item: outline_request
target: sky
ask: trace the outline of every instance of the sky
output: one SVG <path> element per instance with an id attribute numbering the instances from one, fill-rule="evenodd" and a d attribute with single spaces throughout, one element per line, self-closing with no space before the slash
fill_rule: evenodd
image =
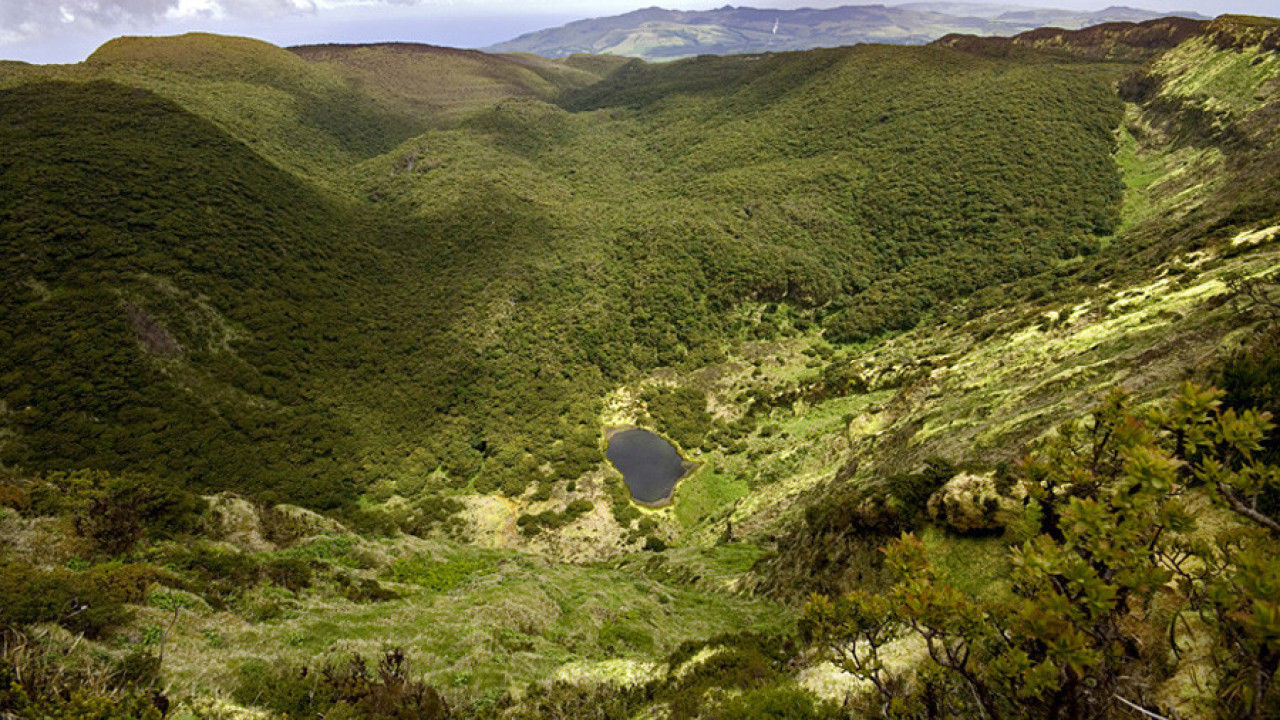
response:
<path id="1" fill-rule="evenodd" d="M 561 25 L 576 19 L 614 15 L 652 5 L 685 10 L 706 9 L 730 4 L 755 7 L 826 7 L 861 4 L 898 4 L 904 0 L 311 0 L 0 0 L 0 58 L 37 63 L 78 63 L 105 41 L 120 35 L 170 35 L 196 31 L 255 37 L 281 46 L 330 42 L 351 43 L 385 41 L 417 42 L 458 47 L 485 47 L 535 30 Z M 1010 4 L 1092 10 L 1122 4 L 1162 11 L 1187 10 L 1210 16 L 1228 12 L 1280 16 L 1280 0 L 990 0 Z"/>

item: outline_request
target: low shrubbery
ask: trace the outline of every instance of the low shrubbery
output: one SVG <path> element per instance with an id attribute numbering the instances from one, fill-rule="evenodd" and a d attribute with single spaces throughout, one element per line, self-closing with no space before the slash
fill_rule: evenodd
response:
<path id="1" fill-rule="evenodd" d="M 73 632 L 95 638 L 114 628 L 130 621 L 134 613 L 125 605 L 143 602 L 149 588 L 155 584 L 174 580 L 171 575 L 150 566 L 131 564 L 109 564 L 78 572 L 64 568 L 43 569 L 16 562 L 0 563 L 0 628 L 16 628 L 30 624 L 53 622 Z"/>
<path id="2" fill-rule="evenodd" d="M 403 649 L 395 648 L 382 653 L 375 668 L 371 668 L 367 660 L 359 655 L 313 668 L 308 666 L 273 666 L 261 661 L 251 661 L 241 668 L 239 684 L 233 695 L 239 702 L 263 707 L 290 717 L 321 717 L 333 720 L 340 718 L 351 720 L 439 720 L 450 716 L 449 706 L 433 687 L 410 676 L 408 661 Z"/>
<path id="3" fill-rule="evenodd" d="M 71 665 L 66 658 L 75 647 L 49 647 L 36 642 L 21 632 L 6 628 L 0 631 L 0 716 L 20 718 L 50 718 L 84 720 L 161 720 L 169 709 L 169 699 L 155 686 L 159 664 L 157 656 L 141 651 L 130 653 L 117 660 L 91 656 L 87 662 Z"/>
<path id="4" fill-rule="evenodd" d="M 437 561 L 424 556 L 415 555 L 397 560 L 386 570 L 385 576 L 395 582 L 417 585 L 436 592 L 446 592 L 460 587 L 470 581 L 474 576 L 492 571 L 495 563 L 490 558 L 456 558 L 446 561 Z"/>
<path id="5" fill-rule="evenodd" d="M 538 535 L 545 529 L 558 529 L 571 523 L 589 512 L 594 508 L 594 504 L 588 500 L 579 498 L 570 502 L 563 511 L 554 511 L 550 510 L 535 514 L 523 514 L 518 518 L 517 523 L 521 533 L 530 536 Z"/>
<path id="6" fill-rule="evenodd" d="M 977 599 L 938 577 L 923 543 L 909 533 L 886 547 L 887 561 L 899 579 L 883 593 L 857 590 L 833 601 L 820 596 L 810 602 L 801 628 L 811 643 L 844 669 L 874 686 L 868 707 L 886 708 L 889 717 L 1015 717 L 1024 718 L 1111 717 L 1140 704 L 1166 714 L 1147 694 L 1175 672 L 1185 650 L 1206 638 L 1213 650 L 1200 660 L 1221 717 L 1268 718 L 1280 710 L 1280 691 L 1273 682 L 1280 665 L 1274 639 L 1280 635 L 1275 590 L 1280 574 L 1280 524 L 1257 510 L 1257 499 L 1280 482 L 1280 470 L 1261 459 L 1262 441 L 1274 426 L 1266 415 L 1222 407 L 1220 391 L 1187 385 L 1163 407 L 1139 413 L 1117 392 L 1086 421 L 1066 423 L 1021 466 L 1039 534 L 1010 551 L 1014 570 L 1010 595 Z M 925 645 L 929 658 L 921 668 L 884 663 L 885 646 L 907 636 Z M 1198 494 L 1213 497 L 1237 522 L 1201 528 L 1190 502 Z"/>

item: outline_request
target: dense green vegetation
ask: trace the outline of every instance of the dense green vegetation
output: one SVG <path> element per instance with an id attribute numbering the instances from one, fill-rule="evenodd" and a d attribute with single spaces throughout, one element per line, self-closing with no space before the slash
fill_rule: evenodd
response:
<path id="1" fill-rule="evenodd" d="M 1280 708 L 1280 695 L 1272 686 L 1280 661 L 1273 644 L 1277 633 L 1275 544 L 1280 523 L 1255 511 L 1258 496 L 1276 485 L 1278 469 L 1254 458 L 1273 423 L 1254 410 L 1221 409 L 1221 391 L 1186 385 L 1167 407 L 1140 417 L 1120 394 L 1109 398 L 1088 422 L 1070 424 L 1029 458 L 1021 473 L 1032 500 L 1025 509 L 1035 527 L 1029 539 L 1012 550 L 1013 591 L 996 601 L 976 600 L 934 574 L 924 544 L 908 533 L 885 550 L 898 582 L 885 592 L 855 591 L 836 603 L 819 596 L 807 606 L 802 630 L 849 672 L 872 683 L 889 717 L 970 717 L 977 712 L 992 717 L 1106 717 L 1179 671 L 1179 655 L 1200 642 L 1212 648 L 1207 665 L 1220 717 L 1269 717 Z M 909 678 L 888 667 L 881 656 L 887 645 L 913 635 L 925 644 L 929 660 Z M 1206 492 L 1245 519 L 1245 527 L 1199 529 L 1192 503 Z"/>
<path id="2" fill-rule="evenodd" d="M 734 309 L 761 300 L 785 303 L 841 341 L 914 326 L 938 304 L 986 285 L 1020 278 L 1095 247 L 1115 225 L 1120 184 L 1109 157 L 1121 106 L 1107 87 L 1119 70 L 1099 66 L 992 60 L 940 49 L 860 47 L 755 58 L 706 58 L 669 66 L 629 68 L 563 101 L 575 114 L 531 99 L 512 99 L 361 165 L 348 179 L 326 178 L 351 196 L 343 200 L 275 167 L 180 106 L 116 83 L 23 84 L 5 92 L 6 108 L 24 122 L 6 127 L 6 199 L 10 331 L 6 367 L 15 440 L 5 445 L 6 460 L 34 470 L 91 466 L 171 473 L 211 489 L 236 488 L 331 507 L 380 476 L 395 482 L 440 468 L 455 486 L 517 496 L 534 481 L 573 479 L 601 462 L 594 419 L 608 386 L 658 365 L 705 363 L 748 326 Z M 175 94 L 187 109 L 203 107 L 185 95 L 248 66 L 237 81 L 319 93 L 305 63 L 195 37 L 196 58 L 166 65 L 180 41 L 115 43 L 89 63 L 124 83 L 149 67 L 145 86 L 162 95 L 191 73 L 197 84 Z M 288 159 L 302 149 L 279 145 L 268 157 Z"/>
<path id="3" fill-rule="evenodd" d="M 79 67 L 0 66 L 0 317 L 0 715 L 100 718 L 383 717 L 763 718 L 1124 716 L 1134 707 L 1180 718 L 1263 717 L 1275 711 L 1277 472 L 1276 398 L 1278 249 L 1275 23 L 1230 17 L 1139 68 L 1123 34 L 1105 36 L 1105 55 L 1062 48 L 1094 35 L 1055 35 L 1047 52 L 1031 45 L 867 46 L 648 65 L 578 57 L 557 61 L 410 46 L 281 48 L 214 36 L 114 41 Z M 695 465 L 665 508 L 638 507 L 603 456 L 606 427 L 644 425 L 671 438 Z"/>
<path id="4" fill-rule="evenodd" d="M 6 340 L 1 348 L 9 426 L 20 431 L 3 449 L 5 463 L 51 470 L 86 468 L 147 472 L 213 489 L 273 490 L 330 508 L 350 498 L 351 439 L 305 380 L 308 355 L 335 341 L 353 305 L 342 300 L 346 276 L 374 260 L 340 239 L 338 211 L 299 180 L 271 166 L 200 119 L 147 92 L 105 82 L 87 84 L 33 83 L 2 92 L 6 116 L 23 118 L 4 127 L 3 206 L 4 280 L 13 290 L 3 296 Z"/>

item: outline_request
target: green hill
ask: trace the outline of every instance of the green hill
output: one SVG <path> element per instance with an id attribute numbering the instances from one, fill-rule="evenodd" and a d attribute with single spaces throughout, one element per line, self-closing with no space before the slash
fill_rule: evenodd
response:
<path id="1" fill-rule="evenodd" d="M 744 310 L 763 302 L 784 303 L 837 339 L 862 340 L 887 330 L 910 328 L 940 303 L 987 285 L 1046 270 L 1064 258 L 1091 251 L 1116 223 L 1120 185 L 1109 155 L 1121 105 L 1109 92 L 1120 68 L 991 59 L 947 50 L 868 47 L 754 58 L 701 59 L 667 66 L 628 68 L 561 101 L 571 112 L 532 98 L 507 100 L 341 174 L 318 172 L 352 155 L 338 148 L 347 134 L 330 132 L 332 156 L 297 161 L 310 127 L 305 113 L 274 129 L 262 157 L 301 173 L 287 183 L 302 192 L 315 180 L 328 191 L 279 205 L 294 213 L 299 250 L 331 259 L 307 278 L 285 276 L 271 302 L 231 295 L 207 269 L 227 263 L 204 244 L 188 248 L 195 287 L 169 270 L 141 268 L 229 315 L 240 301 L 279 309 L 299 337 L 263 348 L 246 362 L 340 426 L 359 429 L 357 485 L 441 468 L 452 484 L 517 495 L 532 482 L 564 482 L 598 464 L 596 414 L 609 387 L 651 367 L 715 362 L 735 336 L 758 332 Z M 171 93 L 196 114 L 228 83 L 316 97 L 330 69 L 261 46 L 197 37 L 170 41 L 197 45 L 176 68 L 149 62 L 146 53 L 173 54 L 164 41 L 108 46 L 88 63 L 95 73 Z M 159 193 L 149 182 L 125 173 L 113 181 L 121 194 L 155 197 L 157 217 L 183 223 L 181 208 L 206 206 L 190 185 Z M 137 155 L 112 159 L 122 167 L 145 163 L 164 177 L 182 177 L 176 166 L 235 168 L 214 155 L 173 153 L 162 162 Z M 302 286 L 347 294 L 346 310 L 336 313 L 288 295 Z M 50 146 L 35 143 L 10 172 L 29 173 L 64 159 L 41 159 Z M 239 137 L 252 128 L 224 118 L 242 105 L 213 104 L 205 115 Z M 89 253 L 59 270 L 98 273 L 102 257 Z M 110 112 L 70 127 L 86 138 L 102 133 Z M 184 230 L 214 244 L 229 233 L 187 221 Z M 264 52 L 251 77 L 237 79 L 236 61 Z M 73 214 L 77 197 L 69 191 L 46 199 Z M 147 127 L 121 146 L 142 154 Z M 270 264 L 246 258 L 244 278 Z M 896 92 L 905 83 L 919 87 L 910 98 Z M 40 207 L 16 217 L 43 217 L 51 211 Z M 247 194 L 269 197 L 275 182 Z M 30 243 L 44 236 L 32 231 L 14 242 Z M 219 185 L 230 195 L 244 180 Z M 984 262 L 998 250 L 1002 263 Z"/>
<path id="2" fill-rule="evenodd" d="M 914 47 L 874 45 L 649 63 L 582 55 L 556 60 L 409 45 L 275 47 L 255 41 L 202 35 L 112 41 L 80 66 L 0 66 L 0 467 L 0 715 L 97 718 L 652 717 L 943 717 L 1128 717 L 1127 702 L 1167 717 L 1265 716 L 1277 704 L 1275 630 L 1276 433 L 1247 408 L 1280 409 L 1274 392 L 1280 176 L 1276 142 L 1277 30 L 1271 19 L 1226 16 L 1206 25 L 1168 21 Z M 609 428 L 643 426 L 672 439 L 691 466 L 667 508 L 638 507 L 603 454 Z M 1187 380 L 1224 385 L 1222 398 L 1177 388 Z"/>
<path id="3" fill-rule="evenodd" d="M 527 55 L 493 55 L 475 51 L 402 43 L 372 45 L 321 45 L 294 47 L 289 50 L 310 63 L 333 69 L 367 94 L 411 116 L 438 124 L 509 98 L 526 97 L 550 100 L 565 90 L 593 84 L 625 61 L 610 58 L 554 61 Z"/>
<path id="4" fill-rule="evenodd" d="M 273 162 L 293 172 L 308 174 L 321 178 L 351 163 L 384 152 L 425 127 L 423 121 L 396 108 L 376 103 L 333 70 L 309 64 L 285 50 L 260 41 L 205 34 L 191 34 L 169 38 L 119 38 L 104 45 L 83 63 L 80 72 L 147 88 L 212 121 Z"/>
<path id="5" fill-rule="evenodd" d="M 335 455 L 335 442 L 349 448 L 348 431 L 329 418 L 294 366 L 327 327 L 347 315 L 337 300 L 350 285 L 342 276 L 373 261 L 341 234 L 347 217 L 320 193 L 272 165 L 210 123 L 145 90 L 102 81 L 84 83 L 36 82 L 1 91 L 5 115 L 23 119 L 4 128 L 3 219 L 6 336 L 3 351 L 8 426 L 22 429 L 4 445 L 5 463 L 53 469 L 84 467 L 149 470 L 206 487 L 288 487 L 323 504 L 338 504 L 349 490 L 348 459 Z M 323 322 L 302 329 L 291 319 L 303 309 Z M 292 456 L 300 442 L 320 451 L 307 458 Z"/>

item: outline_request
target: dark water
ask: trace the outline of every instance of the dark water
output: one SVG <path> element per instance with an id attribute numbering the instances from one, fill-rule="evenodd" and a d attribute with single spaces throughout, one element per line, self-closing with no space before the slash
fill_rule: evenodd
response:
<path id="1" fill-rule="evenodd" d="M 685 472 L 683 460 L 672 445 L 660 436 L 641 429 L 629 429 L 617 433 L 610 438 L 606 456 L 623 475 L 633 497 L 639 501 L 649 503 L 657 502 L 665 499 L 670 495 L 675 484 Z"/>

